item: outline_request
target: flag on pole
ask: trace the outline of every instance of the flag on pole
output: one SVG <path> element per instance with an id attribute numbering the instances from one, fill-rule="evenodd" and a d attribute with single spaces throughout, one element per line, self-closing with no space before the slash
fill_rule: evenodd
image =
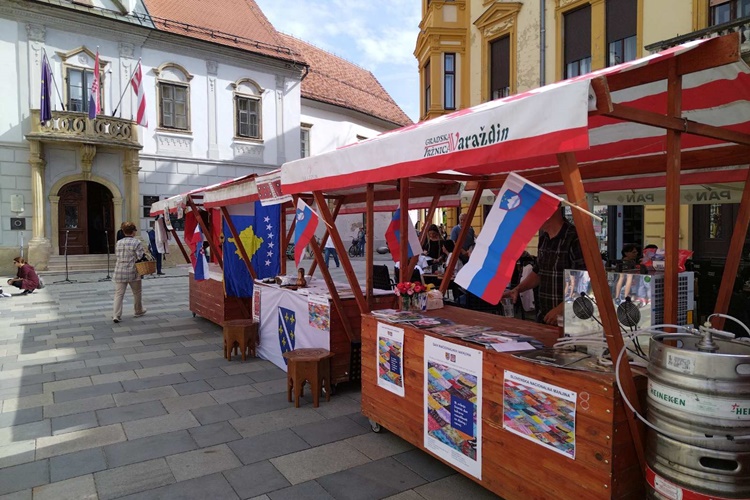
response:
<path id="1" fill-rule="evenodd" d="M 100 71 L 99 54 L 97 49 L 94 68 L 93 82 L 91 86 L 89 97 L 89 102 L 88 117 L 91 119 L 95 119 L 97 115 L 101 114 L 100 101 Z"/>
<path id="2" fill-rule="evenodd" d="M 208 279 L 208 264 L 203 246 L 204 238 L 200 225 L 196 225 L 192 241 L 194 248 L 194 258 L 191 259 L 194 270 L 194 278 L 196 281 L 200 281 Z"/>
<path id="3" fill-rule="evenodd" d="M 392 219 L 385 233 L 386 242 L 394 262 L 398 262 L 400 257 L 400 207 L 393 213 Z M 408 231 L 408 246 L 407 255 L 410 258 L 421 253 L 421 248 L 420 241 L 414 226 L 410 221 L 407 225 Z"/>
<path id="4" fill-rule="evenodd" d="M 560 198 L 546 190 L 511 172 L 503 185 L 476 241 L 476 245 L 468 262 L 458 273 L 455 280 L 456 283 L 489 303 L 497 304 L 512 276 L 516 262 L 532 238 L 536 234 L 543 223 L 558 209 Z"/>
<path id="5" fill-rule="evenodd" d="M 143 84 L 141 60 L 139 60 L 130 82 L 131 86 L 137 97 L 137 113 L 136 122 L 143 127 L 148 127 L 148 120 L 146 114 L 146 105 L 145 92 Z"/>
<path id="6" fill-rule="evenodd" d="M 295 237 L 295 245 L 294 250 L 296 267 L 299 267 L 306 247 L 313 237 L 317 228 L 319 219 L 318 215 L 300 198 L 297 203 L 296 214 Z"/>
<path id="7" fill-rule="evenodd" d="M 41 74 L 41 87 L 40 110 L 40 122 L 43 123 L 52 119 L 51 106 L 51 93 L 52 77 L 51 68 L 45 51 L 43 55 Z"/>

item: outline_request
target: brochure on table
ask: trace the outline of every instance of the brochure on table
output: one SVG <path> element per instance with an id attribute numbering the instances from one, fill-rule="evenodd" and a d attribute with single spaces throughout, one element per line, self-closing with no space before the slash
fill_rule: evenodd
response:
<path id="1" fill-rule="evenodd" d="M 483 354 L 481 350 L 474 349 L 425 335 L 424 342 L 424 447 L 450 464 L 481 480 L 482 434 L 482 370 Z"/>
<path id="2" fill-rule="evenodd" d="M 377 339 L 378 349 L 377 353 L 378 377 L 377 382 L 378 386 L 404 398 L 405 394 L 403 377 L 404 329 L 378 322 L 377 331 Z"/>

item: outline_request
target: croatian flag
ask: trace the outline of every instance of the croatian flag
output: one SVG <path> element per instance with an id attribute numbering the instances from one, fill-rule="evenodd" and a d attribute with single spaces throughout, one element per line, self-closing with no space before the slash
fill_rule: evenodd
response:
<path id="1" fill-rule="evenodd" d="M 313 237 L 317 228 L 319 217 L 302 199 L 298 199 L 296 211 L 295 240 L 294 254 L 296 267 L 299 268 L 305 249 Z"/>
<path id="2" fill-rule="evenodd" d="M 208 264 L 203 247 L 204 240 L 204 236 L 201 230 L 200 225 L 196 225 L 192 242 L 195 246 L 194 255 L 194 259 L 192 259 L 194 270 L 194 278 L 196 281 L 200 281 L 208 279 Z"/>
<path id="3" fill-rule="evenodd" d="M 101 114 L 100 101 L 100 71 L 99 54 L 97 50 L 95 61 L 93 80 L 90 91 L 89 98 L 88 117 L 91 119 L 95 119 L 97 115 Z"/>
<path id="4" fill-rule="evenodd" d="M 394 262 L 398 262 L 400 258 L 400 208 L 393 213 L 392 219 L 385 233 L 386 242 Z M 421 249 L 420 240 L 413 225 L 410 221 L 407 225 L 408 231 L 408 243 L 407 256 L 410 258 L 421 253 Z"/>
<path id="5" fill-rule="evenodd" d="M 501 189 L 480 233 L 470 259 L 456 275 L 456 283 L 489 303 L 498 304 L 512 276 L 516 262 L 532 238 L 536 234 L 543 223 L 558 209 L 560 198 L 538 186 L 511 172 Z"/>

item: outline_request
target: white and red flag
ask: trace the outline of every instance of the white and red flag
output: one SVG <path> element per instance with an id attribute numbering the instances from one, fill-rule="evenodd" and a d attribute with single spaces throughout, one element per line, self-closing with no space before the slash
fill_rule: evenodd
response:
<path id="1" fill-rule="evenodd" d="M 148 126 L 148 120 L 146 114 L 146 102 L 141 63 L 140 59 L 130 81 L 130 84 L 137 97 L 137 113 L 136 122 L 140 125 L 146 127 Z"/>

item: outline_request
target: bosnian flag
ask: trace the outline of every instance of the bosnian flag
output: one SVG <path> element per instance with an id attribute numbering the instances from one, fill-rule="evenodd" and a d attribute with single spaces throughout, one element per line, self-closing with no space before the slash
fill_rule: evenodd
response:
<path id="1" fill-rule="evenodd" d="M 97 115 L 101 114 L 100 101 L 100 71 L 99 54 L 97 49 L 93 74 L 93 82 L 90 89 L 89 99 L 88 116 L 91 119 L 95 119 Z"/>
<path id="2" fill-rule="evenodd" d="M 143 79 L 141 61 L 139 60 L 130 82 L 131 86 L 137 97 L 137 115 L 136 122 L 140 125 L 146 127 L 148 126 L 148 120 L 146 114 L 146 105 L 145 92 L 143 83 Z"/>
<path id="3" fill-rule="evenodd" d="M 392 219 L 385 233 L 386 242 L 394 262 L 398 262 L 400 258 L 400 208 L 393 213 Z M 407 256 L 410 258 L 421 253 L 421 248 L 420 241 L 414 226 L 410 221 L 407 225 L 408 231 L 408 243 Z"/>
<path id="4" fill-rule="evenodd" d="M 546 190 L 511 172 L 503 185 L 476 241 L 476 245 L 468 262 L 458 273 L 455 280 L 456 283 L 489 303 L 498 304 L 512 276 L 516 262 L 532 238 L 559 206 L 560 198 Z"/>
<path id="5" fill-rule="evenodd" d="M 200 225 L 196 225 L 192 242 L 194 245 L 194 259 L 191 259 L 194 267 L 194 278 L 196 281 L 200 281 L 208 279 L 208 264 L 205 253 L 203 248 L 204 238 Z"/>
<path id="6" fill-rule="evenodd" d="M 298 199 L 296 211 L 295 238 L 295 244 L 294 251 L 296 268 L 299 268 L 305 249 L 313 237 L 317 228 L 319 217 L 302 199 Z"/>

